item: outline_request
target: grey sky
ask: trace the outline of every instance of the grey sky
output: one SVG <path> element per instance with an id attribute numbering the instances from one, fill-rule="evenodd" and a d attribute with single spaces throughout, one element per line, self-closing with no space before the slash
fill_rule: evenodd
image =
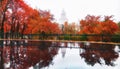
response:
<path id="1" fill-rule="evenodd" d="M 100 16 L 109 15 L 114 15 L 114 18 L 112 18 L 116 21 L 120 21 L 120 0 L 25 0 L 26 2 L 34 8 L 40 9 L 39 8 L 42 10 L 48 10 L 53 14 L 55 19 L 57 20 L 55 21 L 58 21 L 62 12 L 63 8 L 66 13 L 68 20 L 68 22 L 78 22 L 79 20 L 84 18 L 87 14 L 94 15 L 102 15 Z"/>

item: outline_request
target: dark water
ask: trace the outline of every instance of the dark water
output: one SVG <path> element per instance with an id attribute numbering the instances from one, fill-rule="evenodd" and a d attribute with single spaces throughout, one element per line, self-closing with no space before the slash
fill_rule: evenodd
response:
<path id="1" fill-rule="evenodd" d="M 4 45 L 2 49 L 2 47 L 0 47 L 0 69 L 120 69 L 120 47 L 119 45 L 105 44 L 90 43 L 88 42 L 84 43 L 80 42 L 58 42 L 34 41 L 7 41 L 3 43 L 5 44 Z"/>

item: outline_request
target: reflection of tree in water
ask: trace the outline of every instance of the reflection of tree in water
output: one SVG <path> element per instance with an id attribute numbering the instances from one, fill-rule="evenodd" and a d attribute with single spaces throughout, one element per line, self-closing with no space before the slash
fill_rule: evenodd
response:
<path id="1" fill-rule="evenodd" d="M 2 54 L 3 56 L 3 50 L 2 49 L 4 48 L 0 47 L 0 68 L 3 69 L 4 69 L 3 61 L 4 63 L 3 59 Z"/>
<path id="2" fill-rule="evenodd" d="M 115 66 L 114 61 L 118 58 L 119 54 L 118 53 L 114 51 L 115 46 L 114 45 L 110 45 L 98 44 L 90 44 L 90 46 L 84 46 L 86 45 L 82 46 L 83 44 L 80 45 L 85 51 L 80 54 L 81 57 L 84 58 L 86 63 L 93 66 L 94 65 L 97 63 L 102 64 L 108 65 Z M 103 62 L 104 60 L 104 64 Z"/>
<path id="3" fill-rule="evenodd" d="M 118 46 L 119 48 L 120 50 L 120 45 Z"/>
<path id="4" fill-rule="evenodd" d="M 52 64 L 53 57 L 57 54 L 58 50 L 57 48 L 54 48 L 45 46 L 47 44 L 47 45 L 49 45 L 52 43 L 48 43 L 48 44 L 46 42 L 46 44 L 42 44 L 44 45 L 43 47 L 39 47 L 42 46 L 42 45 L 38 46 L 21 46 L 23 45 L 19 46 L 4 46 L 4 57 L 3 55 L 4 59 L 4 64 L 5 64 L 7 68 L 5 69 L 12 69 L 10 68 L 15 69 L 27 69 L 32 66 L 36 67 L 35 68 L 37 67 L 39 69 L 43 67 L 50 66 L 48 65 Z"/>

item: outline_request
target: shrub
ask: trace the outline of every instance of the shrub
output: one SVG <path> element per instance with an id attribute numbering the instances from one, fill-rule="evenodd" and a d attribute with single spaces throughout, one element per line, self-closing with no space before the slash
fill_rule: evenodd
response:
<path id="1" fill-rule="evenodd" d="M 82 35 L 80 38 L 81 41 L 86 41 L 87 39 L 87 35 Z"/>
<path id="2" fill-rule="evenodd" d="M 111 41 L 114 42 L 120 42 L 120 35 L 114 35 L 111 37 Z"/>

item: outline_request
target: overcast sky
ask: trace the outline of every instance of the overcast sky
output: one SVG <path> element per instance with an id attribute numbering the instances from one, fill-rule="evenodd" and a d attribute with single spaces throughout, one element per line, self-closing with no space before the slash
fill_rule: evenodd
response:
<path id="1" fill-rule="evenodd" d="M 61 15 L 63 9 L 66 13 L 66 16 L 68 20 L 68 22 L 77 22 L 81 19 L 83 19 L 86 15 L 90 14 L 91 15 L 102 15 L 100 16 L 109 15 L 114 15 L 114 18 L 112 18 L 116 21 L 120 21 L 120 0 L 25 0 L 26 2 L 34 8 L 40 9 L 43 10 L 48 10 L 53 14 L 55 19 L 56 19 L 56 22 L 57 20 L 58 22 Z"/>

